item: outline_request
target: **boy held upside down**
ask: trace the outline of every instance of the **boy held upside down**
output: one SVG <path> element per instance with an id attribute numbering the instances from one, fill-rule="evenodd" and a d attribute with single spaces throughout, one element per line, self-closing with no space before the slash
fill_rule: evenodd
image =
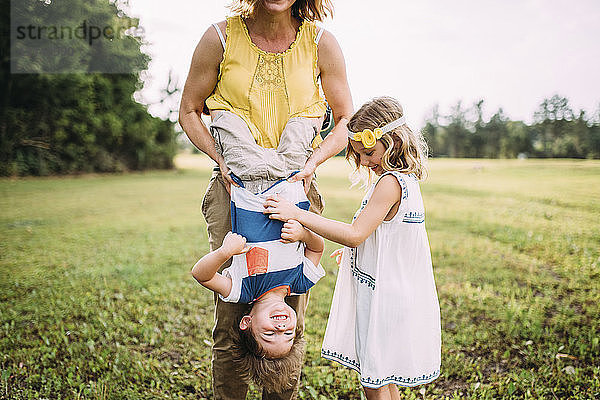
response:
<path id="1" fill-rule="evenodd" d="M 281 227 L 281 239 L 277 245 L 284 249 L 279 253 L 272 248 L 268 250 L 259 245 L 247 245 L 246 238 L 236 233 L 229 232 L 225 237 L 222 246 L 201 258 L 193 267 L 191 273 L 200 284 L 219 294 L 222 300 L 226 301 L 251 304 L 249 310 L 239 321 L 238 339 L 234 357 L 238 360 L 244 375 L 262 386 L 275 391 L 287 390 L 290 380 L 290 375 L 301 369 L 303 354 L 302 338 L 296 333 L 297 325 L 296 313 L 284 300 L 287 295 L 306 293 L 325 273 L 319 263 L 324 247 L 324 240 L 294 220 L 290 220 Z M 218 269 L 233 256 L 232 265 L 218 274 Z M 300 258 L 292 256 L 300 251 Z"/>

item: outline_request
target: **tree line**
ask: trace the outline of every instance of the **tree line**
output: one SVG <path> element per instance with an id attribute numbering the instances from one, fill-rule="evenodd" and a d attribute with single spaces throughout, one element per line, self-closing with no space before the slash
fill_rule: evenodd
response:
<path id="1" fill-rule="evenodd" d="M 484 99 L 477 101 L 470 107 L 465 107 L 459 102 L 452 109 L 449 115 L 440 115 L 438 106 L 433 107 L 430 115 L 426 120 L 422 132 L 430 147 L 430 155 L 434 157 L 493 158 L 533 157 L 538 158 L 581 158 L 596 159 L 600 158 L 600 107 L 592 116 L 581 110 L 575 114 L 566 97 L 555 95 L 543 101 L 535 112 L 531 125 L 520 121 L 511 121 L 500 108 L 488 121 L 483 118 Z"/>
<path id="2" fill-rule="evenodd" d="M 106 0 L 34 1 L 13 1 L 12 18 L 21 18 L 25 30 L 17 31 L 11 41 L 10 0 L 1 0 L 0 74 L 0 175 L 9 176 L 62 174 L 86 172 L 115 172 L 156 168 L 171 168 L 176 149 L 174 125 L 171 121 L 153 117 L 147 111 L 147 107 L 135 101 L 133 94 L 142 87 L 140 72 L 148 68 L 149 56 L 141 52 L 142 39 L 129 34 L 122 27 L 138 27 L 138 21 L 125 15 L 121 1 L 110 2 Z M 69 37 L 56 35 L 57 27 L 64 33 L 68 27 L 75 34 Z M 27 31 L 29 36 L 17 35 Z M 11 59 L 11 52 L 19 56 Z"/>

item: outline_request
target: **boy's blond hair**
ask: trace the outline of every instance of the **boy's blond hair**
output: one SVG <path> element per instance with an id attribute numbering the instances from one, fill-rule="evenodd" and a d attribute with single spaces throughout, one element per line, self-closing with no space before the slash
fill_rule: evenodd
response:
<path id="1" fill-rule="evenodd" d="M 331 0 L 296 0 L 292 7 L 292 16 L 300 20 L 313 21 L 322 21 L 329 16 L 333 16 L 333 8 Z M 229 7 L 235 15 L 240 15 L 244 18 L 251 17 L 255 10 L 257 3 L 261 0 L 233 0 Z"/>
<path id="2" fill-rule="evenodd" d="M 381 166 L 386 171 L 397 171 L 408 174 L 413 173 L 419 179 L 425 179 L 427 172 L 428 147 L 421 132 L 413 132 L 406 123 L 384 134 L 380 139 L 386 148 L 381 160 Z M 377 97 L 366 103 L 352 116 L 348 124 L 348 129 L 352 132 L 360 132 L 366 129 L 380 128 L 404 115 L 403 108 L 396 99 L 389 97 Z M 360 167 L 360 155 L 356 153 L 349 142 L 346 153 L 346 159 L 354 162 L 357 172 Z"/>
<path id="3" fill-rule="evenodd" d="M 265 351 L 260 346 L 253 336 L 249 329 L 247 330 L 236 329 L 236 332 L 233 349 L 233 359 L 237 366 L 242 377 L 247 380 L 251 380 L 269 392 L 279 393 L 292 388 L 299 379 L 304 357 L 305 341 L 301 334 L 300 330 L 296 329 L 295 337 L 291 348 L 288 354 L 280 358 L 269 358 Z"/>

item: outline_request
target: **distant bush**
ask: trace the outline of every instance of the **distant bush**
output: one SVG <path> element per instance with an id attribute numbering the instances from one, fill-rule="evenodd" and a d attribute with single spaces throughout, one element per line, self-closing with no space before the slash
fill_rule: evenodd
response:
<path id="1" fill-rule="evenodd" d="M 487 122 L 483 117 L 483 100 L 479 100 L 471 107 L 464 108 L 460 102 L 454 106 L 450 115 L 440 115 L 437 106 L 432 109 L 430 117 L 426 121 L 423 133 L 431 149 L 431 155 L 435 157 L 500 158 L 516 158 L 519 154 L 541 158 L 600 158 L 600 107 L 593 116 L 588 115 L 582 110 L 576 115 L 571 108 L 566 98 L 556 95 L 541 102 L 534 116 L 534 123 L 528 125 L 520 121 L 511 121 L 500 108 Z"/>
<path id="2" fill-rule="evenodd" d="M 138 72 L 147 68 L 149 57 L 140 51 L 140 40 L 127 36 L 115 46 L 100 44 L 76 49 L 88 61 L 88 73 L 48 74 L 10 74 L 10 13 L 3 11 L 0 17 L 3 34 L 0 40 L 0 90 L 0 176 L 64 174 L 87 172 L 117 172 L 133 170 L 172 168 L 176 147 L 173 123 L 150 116 L 145 107 L 134 100 L 133 95 L 141 86 Z M 91 14 L 102 24 L 108 24 L 117 19 L 135 25 L 137 21 L 129 18 L 112 3 L 98 0 L 91 1 L 76 0 L 68 2 L 13 2 L 37 17 L 47 15 L 52 8 L 66 18 L 71 14 Z M 132 73 L 108 74 L 94 72 L 94 59 L 110 57 L 116 57 L 129 65 Z M 77 15 L 65 23 L 76 25 L 82 15 Z M 53 65 L 40 65 L 40 71 L 51 70 Z M 30 60 L 39 64 L 57 60 Z M 3 1 L 3 8 L 7 8 L 7 1 Z"/>

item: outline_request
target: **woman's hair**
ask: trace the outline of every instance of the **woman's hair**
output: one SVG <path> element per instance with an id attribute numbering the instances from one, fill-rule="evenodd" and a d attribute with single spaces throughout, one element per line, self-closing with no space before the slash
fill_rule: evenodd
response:
<path id="1" fill-rule="evenodd" d="M 292 16 L 300 20 L 313 21 L 322 21 L 329 16 L 333 16 L 333 8 L 331 0 L 296 0 L 291 9 L 292 13 Z M 234 14 L 241 15 L 244 19 L 252 16 L 260 0 L 233 0 L 229 7 Z"/>
<path id="2" fill-rule="evenodd" d="M 427 173 L 426 166 L 428 154 L 428 147 L 421 132 L 414 132 L 405 124 L 384 134 L 380 139 L 386 149 L 381 160 L 381 167 L 386 171 L 397 171 L 408 174 L 413 173 L 419 179 L 424 179 Z M 398 101 L 390 97 L 377 97 L 366 103 L 351 117 L 347 127 L 352 132 L 360 132 L 366 129 L 380 128 L 404 115 L 403 109 Z M 345 159 L 354 161 L 357 173 L 360 168 L 360 156 L 348 143 Z"/>
<path id="3" fill-rule="evenodd" d="M 288 354 L 280 358 L 269 358 L 266 352 L 260 346 L 250 331 L 250 329 L 244 330 L 235 327 L 234 344 L 232 348 L 233 355 L 233 359 L 237 366 L 241 376 L 247 380 L 251 380 L 264 388 L 269 392 L 281 392 L 292 388 L 298 380 L 303 362 L 305 345 L 305 341 L 299 329 L 296 329 L 295 336 L 292 346 Z"/>

